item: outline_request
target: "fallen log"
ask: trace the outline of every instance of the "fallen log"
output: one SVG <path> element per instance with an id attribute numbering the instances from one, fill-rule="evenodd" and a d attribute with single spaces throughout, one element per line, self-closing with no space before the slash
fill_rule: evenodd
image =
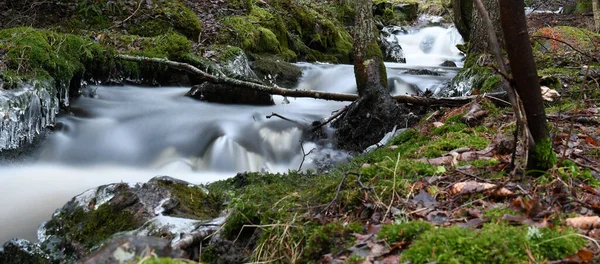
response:
<path id="1" fill-rule="evenodd" d="M 358 99 L 358 95 L 352 94 L 327 92 L 319 91 L 295 89 L 291 89 L 269 86 L 261 84 L 244 81 L 228 77 L 223 75 L 219 76 L 210 74 L 190 64 L 170 60 L 162 58 L 155 58 L 119 54 L 115 56 L 118 59 L 143 63 L 151 63 L 162 64 L 172 68 L 184 71 L 197 76 L 202 79 L 212 83 L 235 85 L 242 88 L 260 91 L 275 95 L 302 98 L 311 98 L 338 101 L 354 101 Z M 459 106 L 469 102 L 483 95 L 441 98 L 439 97 L 424 97 L 408 95 L 397 95 L 392 97 L 398 102 L 417 105 L 438 106 Z M 490 96 L 499 97 L 507 96 L 505 92 L 489 93 Z"/>

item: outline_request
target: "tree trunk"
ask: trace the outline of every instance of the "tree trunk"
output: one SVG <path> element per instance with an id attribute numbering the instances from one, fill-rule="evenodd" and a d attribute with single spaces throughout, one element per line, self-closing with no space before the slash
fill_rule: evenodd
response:
<path id="1" fill-rule="evenodd" d="M 473 14 L 473 0 L 452 0 L 453 14 L 453 21 L 457 29 L 465 42 L 470 42 L 470 36 L 472 24 Z"/>
<path id="2" fill-rule="evenodd" d="M 372 0 L 356 0 L 355 4 L 356 12 L 354 32 L 354 69 L 359 99 L 351 104 L 345 114 L 333 124 L 337 129 L 335 133 L 338 147 L 353 151 L 361 151 L 373 144 L 380 141 L 383 136 L 397 125 L 402 127 L 416 123 L 416 118 L 409 119 L 403 113 L 408 113 L 407 109 L 398 105 L 390 95 L 387 89 L 387 82 L 386 71 L 381 51 L 377 42 L 377 33 L 372 14 Z"/>
<path id="3" fill-rule="evenodd" d="M 491 53 L 492 46 L 489 42 L 488 31 L 486 24 L 480 12 L 472 12 L 473 14 L 470 37 L 470 42 L 469 51 L 477 53 Z M 505 45 L 500 20 L 500 15 L 499 0 L 482 0 L 483 4 L 488 13 L 491 20 L 494 26 L 494 30 L 499 41 L 500 48 L 504 49 Z M 471 0 L 471 5 L 473 5 L 473 1 Z"/>
<path id="4" fill-rule="evenodd" d="M 595 25 L 595 29 L 596 33 L 600 33 L 600 0 L 592 0 L 593 18 L 594 16 Z"/>
<path id="5" fill-rule="evenodd" d="M 546 121 L 546 116 L 538 78 L 537 71 L 531 48 L 524 11 L 524 0 L 501 0 L 500 4 L 501 22 L 505 38 L 506 48 L 510 62 L 515 85 L 518 93 L 522 99 L 529 129 L 533 138 L 535 146 L 529 150 L 527 169 L 546 170 L 553 166 L 556 161 L 555 153 L 553 152 Z"/>

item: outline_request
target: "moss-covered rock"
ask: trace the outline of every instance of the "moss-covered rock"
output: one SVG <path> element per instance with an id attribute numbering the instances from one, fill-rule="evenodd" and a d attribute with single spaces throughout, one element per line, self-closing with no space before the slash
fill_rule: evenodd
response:
<path id="1" fill-rule="evenodd" d="M 20 80 L 52 80 L 59 84 L 68 85 L 73 77 L 79 74 L 85 74 L 91 77 L 103 75 L 110 70 L 111 60 L 111 52 L 102 48 L 99 44 L 81 37 L 69 34 L 62 34 L 51 31 L 35 29 L 27 27 L 0 30 L 0 50 L 4 53 L 0 68 L 4 70 L 3 79 L 6 88 L 15 87 Z"/>
<path id="2" fill-rule="evenodd" d="M 52 252 L 51 255 L 58 260 L 76 260 L 88 254 L 92 249 L 117 233 L 136 229 L 143 226 L 146 222 L 159 216 L 180 217 L 192 220 L 206 220 L 218 216 L 223 205 L 222 197 L 217 193 L 208 195 L 204 189 L 186 182 L 167 177 L 157 177 L 144 184 L 131 185 L 123 183 L 107 185 L 89 190 L 75 197 L 58 211 L 53 218 L 41 227 L 41 233 L 40 242 L 43 248 Z M 173 236 L 181 234 L 171 234 L 168 236 Z M 162 228 L 155 224 L 155 228 Z"/>
<path id="3" fill-rule="evenodd" d="M 327 61 L 343 63 L 350 62 L 352 50 L 352 39 L 348 32 L 337 19 L 326 17 L 317 11 L 315 6 L 301 4 L 294 1 L 277 0 L 264 7 L 254 6 L 247 15 L 222 17 L 221 22 L 225 25 L 218 39 L 218 43 L 225 43 L 237 45 L 248 52 L 261 54 L 265 53 L 278 54 L 285 60 L 305 59 L 311 61 Z"/>
<path id="4" fill-rule="evenodd" d="M 147 37 L 153 37 L 162 35 L 174 30 L 192 40 L 197 40 L 202 29 L 202 24 L 195 14 L 181 0 L 158 0 L 146 3 L 141 3 L 138 1 L 113 1 L 101 0 L 99 1 L 78 1 L 75 9 L 70 19 L 58 25 L 59 29 L 66 31 L 91 30 L 98 31 L 102 31 L 110 29 L 115 30 L 120 30 L 132 34 Z"/>
<path id="5" fill-rule="evenodd" d="M 266 83 L 272 83 L 277 85 L 281 87 L 289 88 L 293 88 L 297 85 L 299 80 L 302 75 L 302 71 L 299 67 L 289 63 L 282 61 L 278 60 L 275 58 L 261 57 L 251 63 L 251 67 L 258 77 L 261 80 Z"/>

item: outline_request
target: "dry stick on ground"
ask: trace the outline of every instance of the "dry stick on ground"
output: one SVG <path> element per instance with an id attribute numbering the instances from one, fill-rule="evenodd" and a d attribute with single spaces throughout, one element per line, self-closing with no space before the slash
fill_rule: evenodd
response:
<path id="1" fill-rule="evenodd" d="M 349 173 L 345 173 L 341 180 L 336 189 L 336 193 L 334 197 L 330 203 L 328 204 L 324 210 L 324 212 L 327 212 L 329 209 L 337 199 L 339 195 L 339 193 L 344 182 L 347 177 L 347 176 L 352 174 L 354 175 L 358 175 L 357 173 L 351 172 L 347 172 Z"/>
<path id="2" fill-rule="evenodd" d="M 507 78 L 508 72 L 500 51 L 500 47 L 491 19 L 481 0 L 475 0 L 475 4 L 479 12 L 482 16 L 486 24 L 487 29 L 490 42 L 492 46 L 492 51 L 498 64 L 500 74 L 504 77 L 503 80 L 506 93 L 511 104 L 517 120 L 517 127 L 515 131 L 515 147 L 513 151 L 513 156 L 511 162 L 511 168 L 516 168 L 515 163 L 514 165 L 516 155 L 517 147 L 518 130 L 520 126 L 522 132 L 523 130 L 524 139 L 523 141 L 528 143 L 527 139 L 530 137 L 526 122 L 518 95 Z M 524 149 L 527 149 L 528 146 L 524 144 Z M 515 173 L 514 169 L 511 173 Z"/>
<path id="3" fill-rule="evenodd" d="M 116 58 L 129 61 L 133 61 L 143 63 L 152 63 L 163 64 L 172 68 L 184 71 L 195 75 L 203 79 L 212 83 L 234 85 L 244 89 L 248 89 L 265 92 L 270 94 L 293 97 L 300 97 L 339 101 L 354 101 L 358 99 L 358 95 L 353 94 L 337 93 L 319 91 L 292 89 L 281 88 L 268 86 L 261 84 L 243 81 L 225 76 L 215 76 L 199 69 L 190 64 L 173 61 L 162 58 L 152 58 L 148 57 L 119 54 Z M 421 105 L 458 106 L 463 105 L 479 97 L 477 96 L 469 96 L 442 98 L 432 97 L 422 97 L 406 95 L 397 95 L 393 97 L 398 103 L 407 103 L 417 105 Z M 489 95 L 498 96 L 504 96 L 505 93 L 492 93 Z"/>

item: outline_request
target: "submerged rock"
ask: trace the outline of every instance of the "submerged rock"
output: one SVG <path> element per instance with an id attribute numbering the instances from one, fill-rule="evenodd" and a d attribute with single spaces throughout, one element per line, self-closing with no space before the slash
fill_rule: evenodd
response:
<path id="1" fill-rule="evenodd" d="M 231 85 L 223 84 L 215 84 L 207 82 L 201 83 L 203 84 L 193 86 L 186 95 L 198 100 L 217 103 L 234 104 L 266 105 L 274 105 L 273 97 L 267 93 Z"/>

